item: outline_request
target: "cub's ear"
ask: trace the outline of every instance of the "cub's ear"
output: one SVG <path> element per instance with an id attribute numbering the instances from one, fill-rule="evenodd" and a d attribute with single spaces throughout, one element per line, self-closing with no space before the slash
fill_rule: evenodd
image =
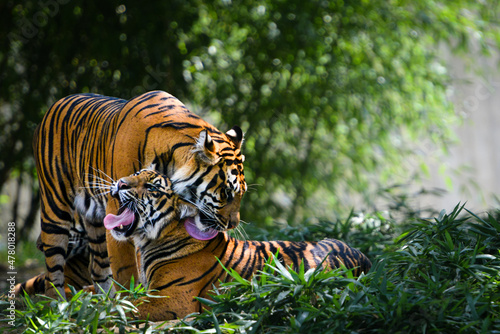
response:
<path id="1" fill-rule="evenodd" d="M 232 126 L 234 127 L 230 130 L 226 132 L 226 134 L 230 140 L 234 143 L 237 149 L 240 149 L 243 141 L 244 139 L 243 133 L 240 127 L 236 126 Z"/>
<path id="2" fill-rule="evenodd" d="M 206 129 L 203 129 L 200 133 L 197 139 L 194 147 L 194 151 L 197 157 L 204 162 L 210 165 L 214 165 L 218 162 L 219 158 L 216 153 L 216 150 L 214 142 L 211 137 L 208 133 Z"/>

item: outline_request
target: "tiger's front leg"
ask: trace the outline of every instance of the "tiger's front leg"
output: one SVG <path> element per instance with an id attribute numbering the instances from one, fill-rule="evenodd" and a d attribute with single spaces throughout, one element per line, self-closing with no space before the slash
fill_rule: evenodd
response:
<path id="1" fill-rule="evenodd" d="M 71 222 L 64 221 L 57 224 L 52 223 L 55 221 L 49 218 L 42 207 L 41 214 L 41 224 L 42 228 L 41 235 L 41 248 L 45 256 L 45 260 L 47 272 L 45 279 L 45 294 L 50 297 L 55 298 L 59 298 L 59 296 L 66 297 L 64 286 L 65 281 L 64 272 L 64 268 L 66 261 L 67 252 L 69 240 L 69 234 Z"/>
<path id="2" fill-rule="evenodd" d="M 116 292 L 112 280 L 112 273 L 110 265 L 110 260 L 108 254 L 106 240 L 106 230 L 102 224 L 102 222 L 88 221 L 86 219 L 85 223 L 89 242 L 90 260 L 89 269 L 94 285 L 95 292 L 102 293 L 101 288 L 106 294 L 109 290 L 112 296 Z"/>

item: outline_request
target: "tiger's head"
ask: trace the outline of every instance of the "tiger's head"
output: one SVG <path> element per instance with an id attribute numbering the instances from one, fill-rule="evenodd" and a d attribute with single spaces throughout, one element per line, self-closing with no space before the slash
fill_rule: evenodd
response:
<path id="1" fill-rule="evenodd" d="M 153 240 L 158 239 L 161 233 L 172 227 L 169 223 L 182 221 L 186 224 L 192 224 L 199 219 L 198 210 L 194 206 L 179 199 L 172 189 L 172 183 L 167 177 L 152 169 L 144 169 L 136 173 L 118 180 L 112 185 L 110 190 L 113 197 L 117 198 L 120 204 L 120 208 L 117 215 L 109 214 L 104 218 L 104 225 L 116 240 L 125 240 L 131 237 L 141 240 Z"/>
<path id="2" fill-rule="evenodd" d="M 243 134 L 241 129 L 235 126 L 224 134 L 209 126 L 201 131 L 191 139 L 195 141 L 185 155 L 185 161 L 178 165 L 172 164 L 167 168 L 162 168 L 160 159 L 154 162 L 160 164 L 157 169 L 167 174 L 172 182 L 172 188 L 182 199 L 196 206 L 199 211 L 199 219 L 196 224 L 199 231 L 211 230 L 216 231 L 223 231 L 237 227 L 240 221 L 239 210 L 242 197 L 246 190 L 246 184 L 243 169 L 244 156 L 241 152 L 241 147 L 243 140 Z"/>
<path id="3" fill-rule="evenodd" d="M 241 152 L 243 133 L 239 127 L 235 127 L 224 133 L 188 110 L 184 104 L 170 94 L 158 90 L 144 94 L 129 101 L 120 112 L 120 118 L 116 120 L 118 129 L 113 143 L 108 150 L 114 159 L 107 159 L 112 178 L 122 177 L 151 164 L 156 164 L 156 170 L 165 175 L 171 180 L 173 190 L 181 198 L 197 207 L 200 212 L 200 229 L 213 229 L 217 231 L 223 231 L 236 227 L 239 222 L 239 213 L 240 203 L 246 187 L 243 171 L 244 157 Z M 113 201 L 108 207 L 110 212 L 115 211 L 117 202 Z"/>

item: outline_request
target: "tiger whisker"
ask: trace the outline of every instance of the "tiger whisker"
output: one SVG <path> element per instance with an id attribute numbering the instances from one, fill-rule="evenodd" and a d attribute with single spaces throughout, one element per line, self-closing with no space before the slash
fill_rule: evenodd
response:
<path id="1" fill-rule="evenodd" d="M 109 184 L 97 182 L 91 182 L 86 184 L 88 185 L 86 186 L 97 186 L 95 185 L 99 186 L 108 187 L 108 188 L 112 187 L 112 184 Z"/>
<path id="2" fill-rule="evenodd" d="M 118 211 L 125 207 L 129 207 L 128 206 L 129 203 L 123 203 L 123 205 L 122 203 L 118 209 Z"/>
<path id="3" fill-rule="evenodd" d="M 86 188 L 89 189 L 96 189 L 92 192 L 93 196 L 95 194 L 97 194 L 101 192 L 111 192 L 112 190 L 108 188 L 94 187 L 92 188 Z"/>
<path id="4" fill-rule="evenodd" d="M 95 167 L 89 167 L 91 168 L 95 171 L 104 175 L 105 176 L 114 183 L 116 181 L 112 178 L 107 174 L 103 171 L 99 169 L 93 168 Z M 98 176 L 93 175 L 96 177 L 98 177 Z M 99 177 L 102 180 L 105 180 L 103 179 Z"/>
<path id="5" fill-rule="evenodd" d="M 81 187 L 81 189 L 84 189 L 88 190 L 92 189 L 91 193 L 94 194 L 98 193 L 98 190 L 110 192 L 113 190 L 109 187 L 94 186 L 92 187 Z"/>
<path id="6" fill-rule="evenodd" d="M 93 197 L 94 196 L 102 196 L 100 195 L 111 193 L 111 189 L 108 187 L 79 187 L 79 189 L 83 189 L 88 191 L 90 189 L 96 189 L 91 191 L 90 191 Z"/>
<path id="7" fill-rule="evenodd" d="M 232 229 L 234 236 L 238 239 L 243 240 L 247 240 L 248 238 L 248 236 L 242 225 L 240 223 L 233 231 Z"/>
<path id="8" fill-rule="evenodd" d="M 240 220 L 240 226 L 239 224 L 240 230 L 240 234 L 241 232 L 244 236 L 245 240 L 248 239 L 248 235 L 243 224 L 250 224 L 242 220 Z"/>
<path id="9" fill-rule="evenodd" d="M 211 209 L 204 207 L 198 207 L 194 201 L 190 200 L 185 200 L 189 203 L 197 207 L 198 209 L 199 210 L 206 215 L 209 221 L 210 221 L 216 222 L 217 220 L 212 216 L 215 216 L 215 213 L 210 211 Z M 196 195 L 195 196 L 196 198 Z"/>
<path id="10" fill-rule="evenodd" d="M 263 185 L 259 184 L 247 184 L 247 192 L 249 191 L 253 191 L 258 189 L 255 187 L 260 187 Z"/>
<path id="11" fill-rule="evenodd" d="M 116 182 L 111 182 L 104 179 L 98 177 L 94 175 L 90 176 L 93 177 L 86 183 L 89 184 L 96 183 L 105 184 L 109 186 L 111 186 Z"/>
<path id="12" fill-rule="evenodd" d="M 80 189 L 87 189 L 102 188 L 109 189 L 111 188 L 107 186 L 93 185 L 91 186 L 81 186 L 77 188 Z"/>
<path id="13" fill-rule="evenodd" d="M 102 180 L 96 179 L 95 181 L 91 181 L 86 183 L 88 185 L 99 184 L 108 186 L 112 186 L 114 183 L 106 181 L 107 180 Z"/>
<path id="14" fill-rule="evenodd" d="M 146 212 L 147 205 L 143 200 L 138 198 L 134 198 L 135 202 L 135 204 L 138 210 L 141 210 L 141 212 Z"/>
<path id="15" fill-rule="evenodd" d="M 143 164 L 144 166 L 143 162 L 138 159 L 133 159 L 137 162 L 138 162 L 140 170 L 141 169 L 143 169 Z"/>
<path id="16" fill-rule="evenodd" d="M 97 184 L 93 184 L 89 185 L 85 187 L 81 187 L 81 188 L 94 189 L 112 189 L 112 187 L 107 185 Z"/>
<path id="17" fill-rule="evenodd" d="M 190 203 L 194 205 L 202 212 L 211 220 L 213 221 L 217 221 L 217 219 L 212 217 L 216 217 L 216 211 L 208 207 L 203 206 L 203 202 L 202 205 L 202 207 L 200 207 L 194 202 L 190 200 L 186 200 Z M 199 200 L 199 198 L 195 193 L 191 193 L 196 200 Z"/>
<path id="18" fill-rule="evenodd" d="M 137 207 L 138 211 L 142 211 L 140 212 L 142 213 L 146 212 L 146 205 L 143 203 L 139 201 L 139 202 L 136 203 L 136 209 Z"/>
<path id="19" fill-rule="evenodd" d="M 107 191 L 106 191 L 95 193 L 96 196 L 103 196 L 108 194 L 112 192 L 109 190 Z"/>

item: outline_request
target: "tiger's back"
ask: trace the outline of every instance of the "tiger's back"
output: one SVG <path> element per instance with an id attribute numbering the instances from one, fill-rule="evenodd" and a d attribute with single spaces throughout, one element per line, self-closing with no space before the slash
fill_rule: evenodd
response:
<path id="1" fill-rule="evenodd" d="M 47 271 L 45 289 L 50 296 L 56 296 L 50 283 L 54 283 L 59 292 L 64 295 L 62 288 L 64 283 L 64 268 L 67 259 L 71 261 L 70 240 L 88 240 L 97 265 L 92 268 L 94 281 L 103 284 L 103 288 L 107 289 L 111 287 L 109 279 L 110 274 L 108 256 L 105 243 L 105 230 L 100 226 L 105 215 L 106 196 L 85 190 L 85 184 L 99 182 L 102 175 L 96 175 L 96 171 L 106 170 L 107 154 L 114 132 L 99 129 L 115 129 L 117 116 L 127 101 L 90 94 L 70 96 L 55 103 L 46 114 L 42 122 L 36 130 L 33 142 L 41 195 L 41 249 L 45 254 Z"/>
<path id="2" fill-rule="evenodd" d="M 306 271 L 310 269 L 320 266 L 331 269 L 343 266 L 351 270 L 354 276 L 360 276 L 362 272 L 367 273 L 371 267 L 371 262 L 364 254 L 357 249 L 351 247 L 344 242 L 339 240 L 329 238 L 318 241 L 243 241 L 233 238 L 228 238 L 228 249 L 220 254 L 225 261 L 221 261 L 225 267 L 235 269 L 243 278 L 250 278 L 253 273 L 263 269 L 264 263 L 269 259 L 270 255 L 278 253 L 278 260 L 282 263 L 297 271 L 302 262 Z"/>

